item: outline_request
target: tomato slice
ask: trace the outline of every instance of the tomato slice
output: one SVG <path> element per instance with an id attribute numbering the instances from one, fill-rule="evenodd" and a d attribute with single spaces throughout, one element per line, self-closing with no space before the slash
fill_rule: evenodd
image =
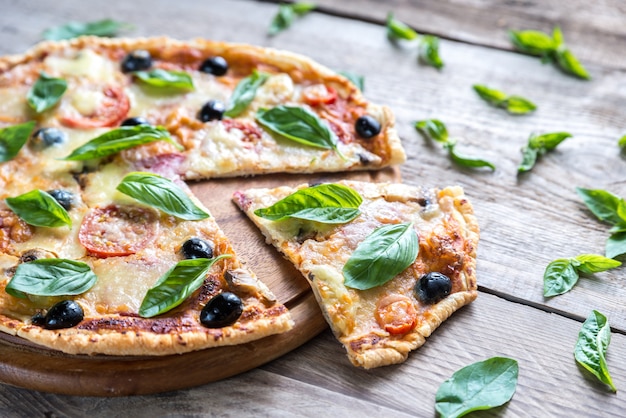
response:
<path id="1" fill-rule="evenodd" d="M 80 227 L 78 237 L 81 244 L 92 254 L 99 257 L 123 256 L 133 254 L 144 248 L 155 239 L 158 226 L 156 213 L 151 209 L 128 205 L 117 205 L 113 204 L 102 208 L 100 207 L 92 209 L 84 218 Z"/>
<path id="2" fill-rule="evenodd" d="M 303 89 L 302 94 L 304 102 L 312 106 L 315 106 L 323 104 L 330 104 L 334 103 L 337 99 L 337 91 L 333 88 L 329 86 L 322 84 L 316 84 Z"/>
<path id="3" fill-rule="evenodd" d="M 85 116 L 75 111 L 70 114 L 63 115 L 61 118 L 61 123 L 66 126 L 72 128 L 87 128 L 110 127 L 119 125 L 121 121 L 125 119 L 130 108 L 130 102 L 122 88 L 116 87 L 106 87 L 103 91 L 104 97 L 100 105 L 93 114 Z"/>
<path id="4" fill-rule="evenodd" d="M 415 327 L 417 320 L 417 314 L 412 301 L 408 297 L 401 295 L 390 295 L 383 298 L 378 302 L 375 316 L 379 326 L 391 334 L 405 334 Z"/>

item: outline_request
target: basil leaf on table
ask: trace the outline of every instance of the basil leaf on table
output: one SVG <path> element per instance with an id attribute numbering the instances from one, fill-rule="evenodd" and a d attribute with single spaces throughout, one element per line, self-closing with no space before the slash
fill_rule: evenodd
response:
<path id="1" fill-rule="evenodd" d="M 463 167 L 472 168 L 481 168 L 485 167 L 495 171 L 496 168 L 494 164 L 488 161 L 478 158 L 460 155 L 455 151 L 456 143 L 455 141 L 449 141 L 443 146 L 448 150 L 451 160 L 458 165 Z"/>
<path id="2" fill-rule="evenodd" d="M 606 257 L 614 258 L 618 256 L 626 253 L 626 232 L 617 232 L 610 235 L 606 242 L 605 249 L 605 253 Z"/>
<path id="3" fill-rule="evenodd" d="M 353 84 L 362 92 L 364 92 L 364 88 L 365 82 L 364 76 L 352 72 L 346 71 L 338 71 L 338 73 L 348 79 Z"/>
<path id="4" fill-rule="evenodd" d="M 359 244 L 346 263 L 343 268 L 344 284 L 349 287 L 361 290 L 365 290 L 382 285 L 401 273 L 414 262 L 418 254 L 419 248 L 417 233 L 412 223 L 400 223 L 381 226 L 375 230 Z"/>
<path id="5" fill-rule="evenodd" d="M 512 42 L 517 48 L 519 50 L 527 54 L 538 56 L 546 56 L 552 53 L 555 48 L 555 43 L 552 37 L 540 31 L 528 30 L 522 31 L 509 31 L 509 37 Z"/>
<path id="6" fill-rule="evenodd" d="M 439 54 L 439 38 L 435 36 L 431 35 L 423 35 L 420 41 L 420 45 L 419 60 L 438 69 L 443 69 L 444 63 Z"/>
<path id="7" fill-rule="evenodd" d="M 6 292 L 16 297 L 25 298 L 27 294 L 42 296 L 78 295 L 87 291 L 96 283 L 97 277 L 88 265 L 79 261 L 55 258 L 43 258 L 19 264 L 14 275 L 6 286 Z"/>
<path id="8" fill-rule="evenodd" d="M 158 141 L 164 140 L 171 143 L 179 149 L 183 148 L 173 141 L 168 131 L 162 127 L 155 127 L 148 125 L 139 125 L 135 126 L 123 126 L 105 133 L 91 140 L 75 150 L 63 160 L 80 161 L 105 157 L 136 146 Z"/>
<path id="9" fill-rule="evenodd" d="M 519 96 L 508 96 L 505 92 L 490 88 L 484 85 L 473 85 L 473 88 L 478 95 L 485 101 L 491 105 L 505 109 L 508 112 L 512 114 L 525 114 L 536 110 L 536 105 L 529 100 Z"/>
<path id="10" fill-rule="evenodd" d="M 54 106 L 60 99 L 67 89 L 67 82 L 63 79 L 48 76 L 45 72 L 41 72 L 39 77 L 27 93 L 27 100 L 29 105 L 35 112 L 40 113 Z"/>
<path id="11" fill-rule="evenodd" d="M 138 71 L 133 73 L 140 81 L 152 87 L 188 91 L 194 90 L 193 80 L 189 74 L 183 71 L 169 71 L 161 69 L 156 69 L 149 71 Z"/>
<path id="12" fill-rule="evenodd" d="M 116 189 L 121 192 L 141 202 L 157 208 L 166 213 L 185 220 L 198 220 L 208 218 L 210 215 L 196 205 L 182 189 L 172 181 L 166 178 L 151 173 L 141 172 L 134 172 L 126 175 Z"/>
<path id="13" fill-rule="evenodd" d="M 620 266 L 621 262 L 603 256 L 592 254 L 582 254 L 575 257 L 557 259 L 549 263 L 544 273 L 544 297 L 550 297 L 562 294 L 567 292 L 573 288 L 579 279 L 579 272 L 591 274 L 608 270 Z"/>
<path id="14" fill-rule="evenodd" d="M 436 394 L 436 410 L 445 418 L 454 418 L 463 416 L 473 411 L 491 409 L 507 403 L 513 396 L 516 390 L 519 371 L 518 362 L 513 359 L 501 357 L 494 357 L 489 359 L 469 365 L 455 372 L 452 377 L 441 384 Z"/>
<path id="15" fill-rule="evenodd" d="M 448 132 L 446 127 L 444 123 L 439 120 L 435 119 L 430 119 L 426 120 L 416 121 L 414 125 L 416 130 L 428 139 L 443 143 L 448 142 Z"/>
<path id="16" fill-rule="evenodd" d="M 103 19 L 98 21 L 86 22 L 69 22 L 63 25 L 54 27 L 47 29 L 43 32 L 43 38 L 49 40 L 61 40 L 70 39 L 81 36 L 88 35 L 104 37 L 113 37 L 123 30 L 131 29 L 133 26 L 129 24 L 109 19 Z"/>
<path id="17" fill-rule="evenodd" d="M 0 163 L 12 160 L 19 152 L 23 146 L 29 139 L 35 126 L 35 120 L 20 124 L 6 127 L 0 129 Z"/>
<path id="18" fill-rule="evenodd" d="M 618 391 L 612 382 L 605 356 L 610 342 L 611 333 L 609 324 L 606 316 L 599 312 L 594 310 L 582 325 L 574 351 L 574 355 L 577 363 L 597 377 L 601 382 L 607 384 L 613 392 Z"/>
<path id="19" fill-rule="evenodd" d="M 393 13 L 389 12 L 387 16 L 386 24 L 387 34 L 388 38 L 393 41 L 402 40 L 409 40 L 409 41 L 417 39 L 419 35 L 414 30 L 404 23 L 394 18 Z"/>
<path id="20" fill-rule="evenodd" d="M 338 138 L 325 122 L 320 119 L 317 115 L 302 107 L 293 107 L 281 105 L 270 109 L 258 109 L 256 117 L 257 121 L 271 132 L 287 139 L 310 146 L 325 149 L 331 149 L 338 153 L 340 157 L 345 158 L 337 148 Z"/>
<path id="21" fill-rule="evenodd" d="M 18 196 L 5 198 L 5 201 L 8 207 L 29 225 L 44 227 L 59 227 L 67 225 L 71 227 L 72 222 L 66 210 L 49 194 L 40 190 L 36 189 Z"/>
<path id="22" fill-rule="evenodd" d="M 201 258 L 181 260 L 160 278 L 157 282 L 146 294 L 139 309 L 139 315 L 145 318 L 153 317 L 169 311 L 179 305 L 201 286 L 204 282 L 206 276 L 213 264 L 222 259 L 232 257 L 232 254 L 223 254 L 211 259 Z"/>
<path id="23" fill-rule="evenodd" d="M 299 190 L 268 207 L 255 210 L 254 214 L 265 219 L 277 221 L 289 218 L 294 218 L 330 224 L 337 224 L 349 222 L 358 216 L 360 212 L 358 208 L 362 202 L 361 196 L 352 188 L 339 184 L 323 184 Z"/>
<path id="24" fill-rule="evenodd" d="M 266 82 L 270 74 L 259 72 L 254 69 L 253 74 L 241 80 L 237 85 L 232 95 L 229 108 L 225 111 L 224 115 L 230 117 L 235 117 L 241 114 L 255 98 L 257 90 Z"/>
<path id="25" fill-rule="evenodd" d="M 606 240 L 605 255 L 609 258 L 613 258 L 626 253 L 626 201 L 623 199 L 607 191 L 599 189 L 592 189 L 576 188 L 577 192 L 589 210 L 600 220 L 613 225 L 610 237 Z"/>
<path id="26" fill-rule="evenodd" d="M 290 27 L 296 17 L 300 17 L 305 15 L 316 8 L 316 4 L 307 2 L 297 2 L 290 4 L 280 4 L 277 14 L 274 17 L 268 30 L 268 35 L 273 36 L 285 30 Z"/>
<path id="27" fill-rule="evenodd" d="M 522 161 L 518 167 L 518 172 L 521 173 L 530 171 L 534 166 L 539 156 L 553 150 L 563 141 L 568 138 L 572 137 L 572 135 L 566 132 L 557 132 L 553 133 L 549 133 L 540 135 L 533 134 L 529 137 L 527 145 L 522 148 Z"/>
<path id="28" fill-rule="evenodd" d="M 626 135 L 623 135 L 618 141 L 618 145 L 621 149 L 622 148 L 626 147 Z"/>

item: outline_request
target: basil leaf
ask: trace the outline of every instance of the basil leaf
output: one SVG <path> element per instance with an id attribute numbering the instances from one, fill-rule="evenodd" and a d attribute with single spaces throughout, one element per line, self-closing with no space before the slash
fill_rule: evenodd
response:
<path id="1" fill-rule="evenodd" d="M 344 158 L 337 148 L 337 137 L 324 121 L 321 120 L 317 115 L 302 107 L 291 107 L 282 105 L 269 109 L 258 109 L 256 117 L 258 122 L 273 133 L 290 140 L 306 145 L 324 149 L 332 149 Z"/>
<path id="2" fill-rule="evenodd" d="M 45 258 L 19 264 L 14 275 L 6 286 L 7 293 L 17 297 L 23 298 L 28 294 L 42 296 L 78 295 L 87 291 L 95 284 L 97 278 L 88 265 L 83 262 L 65 259 L 51 258 Z"/>
<path id="3" fill-rule="evenodd" d="M 169 71 L 161 69 L 155 69 L 150 71 L 138 71 L 133 73 L 139 80 L 148 85 L 153 87 L 160 88 L 188 91 L 194 90 L 194 86 L 192 78 L 188 73 L 181 71 Z"/>
<path id="4" fill-rule="evenodd" d="M 38 79 L 27 93 L 27 100 L 29 105 L 35 112 L 40 113 L 54 106 L 65 92 L 67 88 L 67 83 L 64 79 L 51 77 L 43 72 L 41 72 Z"/>
<path id="5" fill-rule="evenodd" d="M 230 106 L 223 115 L 230 117 L 235 117 L 241 114 L 246 109 L 256 96 L 257 89 L 265 83 L 269 77 L 269 74 L 260 72 L 254 70 L 252 75 L 241 80 L 236 87 L 231 98 Z"/>
<path id="6" fill-rule="evenodd" d="M 584 67 L 573 54 L 569 49 L 565 49 L 561 50 L 560 49 L 555 52 L 557 62 L 560 68 L 565 72 L 573 75 L 582 79 L 588 80 L 592 78 Z"/>
<path id="7" fill-rule="evenodd" d="M 518 168 L 518 172 L 520 173 L 529 171 L 533 168 L 536 163 L 538 156 L 538 150 L 534 148 L 528 147 L 523 147 L 521 151 L 522 153 L 522 160 Z"/>
<path id="8" fill-rule="evenodd" d="M 183 148 L 173 141 L 168 131 L 162 127 L 155 127 L 148 125 L 139 125 L 135 126 L 123 126 L 105 133 L 91 140 L 75 150 L 63 160 L 79 161 L 105 157 L 136 146 L 158 141 L 164 140 L 171 143 L 179 149 Z"/>
<path id="9" fill-rule="evenodd" d="M 404 23 L 394 18 L 394 14 L 390 12 L 387 16 L 386 26 L 388 38 L 393 41 L 404 40 L 414 40 L 418 38 L 418 34 L 414 30 Z"/>
<path id="10" fill-rule="evenodd" d="M 582 254 L 573 258 L 580 264 L 576 266 L 577 270 L 581 272 L 591 274 L 604 271 L 618 267 L 621 265 L 621 262 L 600 255 L 592 254 Z"/>
<path id="11" fill-rule="evenodd" d="M 475 92 L 484 100 L 490 104 L 497 106 L 500 106 L 502 102 L 506 100 L 508 96 L 504 92 L 494 89 L 488 87 L 483 85 L 476 84 L 472 86 Z"/>
<path id="12" fill-rule="evenodd" d="M 439 120 L 435 119 L 429 119 L 415 122 L 415 127 L 426 139 L 430 139 L 439 142 L 444 143 L 448 142 L 448 134 L 447 129 L 444 123 Z"/>
<path id="13" fill-rule="evenodd" d="M 572 289 L 579 279 L 579 275 L 571 260 L 563 258 L 555 260 L 549 263 L 544 273 L 544 289 L 543 293 L 544 297 L 550 297 L 562 294 Z"/>
<path id="14" fill-rule="evenodd" d="M 510 39 L 517 49 L 530 55 L 543 56 L 549 55 L 556 47 L 553 38 L 543 32 L 530 30 L 524 31 L 509 31 L 509 35 Z"/>
<path id="15" fill-rule="evenodd" d="M 555 26 L 557 27 L 554 27 L 552 36 L 554 43 L 554 48 L 557 49 L 563 46 L 564 45 L 564 41 L 562 32 L 559 26 Z"/>
<path id="16" fill-rule="evenodd" d="M 316 8 L 316 4 L 305 2 L 298 2 L 290 4 L 280 4 L 277 14 L 274 17 L 268 30 L 268 35 L 273 36 L 281 32 L 290 27 L 293 22 L 295 17 L 299 17 L 303 16 Z"/>
<path id="17" fill-rule="evenodd" d="M 269 207 L 255 210 L 255 215 L 270 220 L 277 221 L 289 218 L 294 218 L 330 224 L 337 224 L 349 222 L 360 214 L 358 208 L 362 202 L 361 196 L 354 190 L 349 187 L 339 184 L 323 184 L 299 190 L 275 203 Z"/>
<path id="18" fill-rule="evenodd" d="M 494 172 L 496 168 L 495 165 L 488 161 L 482 159 L 459 155 L 455 150 L 456 142 L 450 141 L 443 145 L 448 151 L 452 161 L 460 166 L 470 168 L 481 168 L 485 167 L 489 168 Z"/>
<path id="19" fill-rule="evenodd" d="M 365 81 L 364 76 L 352 72 L 344 71 L 339 71 L 338 73 L 346 78 L 353 84 L 362 92 L 364 91 L 364 85 Z M 626 139 L 623 140 L 626 141 Z"/>
<path id="20" fill-rule="evenodd" d="M 211 259 L 202 258 L 181 260 L 176 265 L 163 275 L 151 289 L 149 289 L 142 302 L 138 312 L 141 317 L 147 318 L 162 314 L 178 306 L 194 292 L 201 287 L 212 265 L 220 259 L 233 257 L 231 254 L 223 254 Z"/>
<path id="21" fill-rule="evenodd" d="M 618 145 L 621 149 L 622 148 L 626 147 L 626 135 L 623 135 L 618 141 Z"/>
<path id="22" fill-rule="evenodd" d="M 74 38 L 79 36 L 88 35 L 106 37 L 112 37 L 118 34 L 120 31 L 133 28 L 133 26 L 126 23 L 115 21 L 111 19 L 103 19 L 103 20 L 81 23 L 83 22 L 70 22 L 63 25 L 50 28 L 43 32 L 43 38 L 49 40 L 61 40 Z"/>
<path id="23" fill-rule="evenodd" d="M 519 371 L 518 362 L 513 359 L 501 357 L 493 357 L 486 360 L 469 365 L 455 372 L 452 377 L 441 384 L 436 394 L 436 403 L 435 407 L 442 417 L 449 418 L 461 417 L 473 411 L 486 410 L 500 406 L 508 402 L 513 396 L 516 390 Z"/>
<path id="24" fill-rule="evenodd" d="M 626 253 L 626 232 L 620 232 L 612 234 L 607 240 L 605 248 L 605 253 L 606 257 L 610 258 L 614 258 L 618 256 Z"/>
<path id="25" fill-rule="evenodd" d="M 621 198 L 607 191 L 599 189 L 592 190 L 592 189 L 578 188 L 575 189 L 589 210 L 600 220 L 615 225 L 626 223 L 626 218 L 622 218 L 619 214 L 618 210 L 619 206 L 626 207 L 626 202 Z"/>
<path id="26" fill-rule="evenodd" d="M 443 69 L 444 63 L 439 54 L 439 38 L 435 36 L 429 35 L 424 35 L 420 41 L 420 45 L 419 60 L 438 69 Z"/>
<path id="27" fill-rule="evenodd" d="M 611 379 L 605 357 L 610 341 L 611 334 L 609 325 L 606 316 L 599 312 L 594 310 L 582 325 L 574 351 L 576 362 L 586 369 L 599 379 L 603 383 L 609 385 L 613 392 L 617 391 Z"/>
<path id="28" fill-rule="evenodd" d="M 27 223 L 34 226 L 51 227 L 72 226 L 72 222 L 66 210 L 49 194 L 40 190 L 36 189 L 18 196 L 6 198 L 5 201 L 8 207 Z"/>
<path id="29" fill-rule="evenodd" d="M 381 226 L 375 230 L 358 245 L 343 268 L 344 284 L 349 287 L 361 290 L 365 290 L 382 285 L 401 273 L 414 262 L 418 254 L 419 247 L 417 233 L 412 223 L 402 223 Z"/>
<path id="30" fill-rule="evenodd" d="M 166 213 L 185 220 L 198 220 L 208 218 L 210 215 L 197 206 L 181 188 L 172 181 L 166 178 L 151 173 L 141 172 L 134 172 L 126 175 L 116 189 L 121 192 L 141 202 L 157 208 Z"/>
<path id="31" fill-rule="evenodd" d="M 8 161 L 15 157 L 30 137 L 35 125 L 35 121 L 30 121 L 25 123 L 6 127 L 0 129 L 0 163 Z"/>
<path id="32" fill-rule="evenodd" d="M 473 88 L 480 97 L 488 103 L 494 106 L 502 108 L 513 114 L 525 114 L 536 110 L 536 105 L 529 100 L 519 96 L 509 96 L 505 93 L 501 91 L 493 89 L 483 85 L 474 85 Z"/>
<path id="33" fill-rule="evenodd" d="M 536 149 L 546 151 L 550 151 L 554 149 L 562 142 L 566 139 L 572 137 L 571 133 L 563 132 L 556 132 L 554 133 L 550 133 L 539 135 L 532 135 L 529 139 L 528 146 Z"/>

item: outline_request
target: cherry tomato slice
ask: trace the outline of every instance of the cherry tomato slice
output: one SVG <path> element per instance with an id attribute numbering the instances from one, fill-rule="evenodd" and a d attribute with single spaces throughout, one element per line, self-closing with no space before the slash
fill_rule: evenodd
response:
<path id="1" fill-rule="evenodd" d="M 80 227 L 78 237 L 81 244 L 92 254 L 99 257 L 123 256 L 133 254 L 144 248 L 153 241 L 156 235 L 158 226 L 156 213 L 150 209 L 133 206 L 114 205 L 99 207 L 91 210 L 84 218 Z"/>
<path id="2" fill-rule="evenodd" d="M 412 302 L 408 297 L 401 295 L 389 295 L 380 300 L 377 305 L 376 316 L 376 320 L 381 327 L 391 334 L 405 334 L 415 327 L 417 320 L 417 314 Z"/>
<path id="3" fill-rule="evenodd" d="M 130 101 L 122 89 L 118 87 L 107 87 L 103 90 L 104 98 L 99 107 L 93 114 L 85 116 L 75 112 L 61 117 L 61 123 L 66 126 L 72 128 L 87 128 L 110 127 L 119 125 L 121 121 L 125 119 L 130 107 Z"/>
<path id="4" fill-rule="evenodd" d="M 323 104 L 330 104 L 334 103 L 337 99 L 337 91 L 332 87 L 321 84 L 316 84 L 303 89 L 302 94 L 304 102 L 312 106 L 315 106 Z"/>

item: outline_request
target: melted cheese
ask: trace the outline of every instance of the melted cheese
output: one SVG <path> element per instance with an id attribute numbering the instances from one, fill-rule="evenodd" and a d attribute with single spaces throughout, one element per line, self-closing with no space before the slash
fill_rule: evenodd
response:
<path id="1" fill-rule="evenodd" d="M 114 81 L 116 69 L 112 61 L 104 57 L 89 49 L 77 51 L 74 56 L 68 57 L 61 57 L 53 55 L 47 57 L 44 61 L 44 71 L 53 76 L 74 76 L 95 81 L 106 82 Z"/>
<path id="2" fill-rule="evenodd" d="M 94 114 L 101 105 L 101 103 L 105 96 L 104 96 L 103 92 L 90 89 L 81 88 L 71 92 L 70 100 L 73 107 L 81 114 L 87 116 Z"/>

